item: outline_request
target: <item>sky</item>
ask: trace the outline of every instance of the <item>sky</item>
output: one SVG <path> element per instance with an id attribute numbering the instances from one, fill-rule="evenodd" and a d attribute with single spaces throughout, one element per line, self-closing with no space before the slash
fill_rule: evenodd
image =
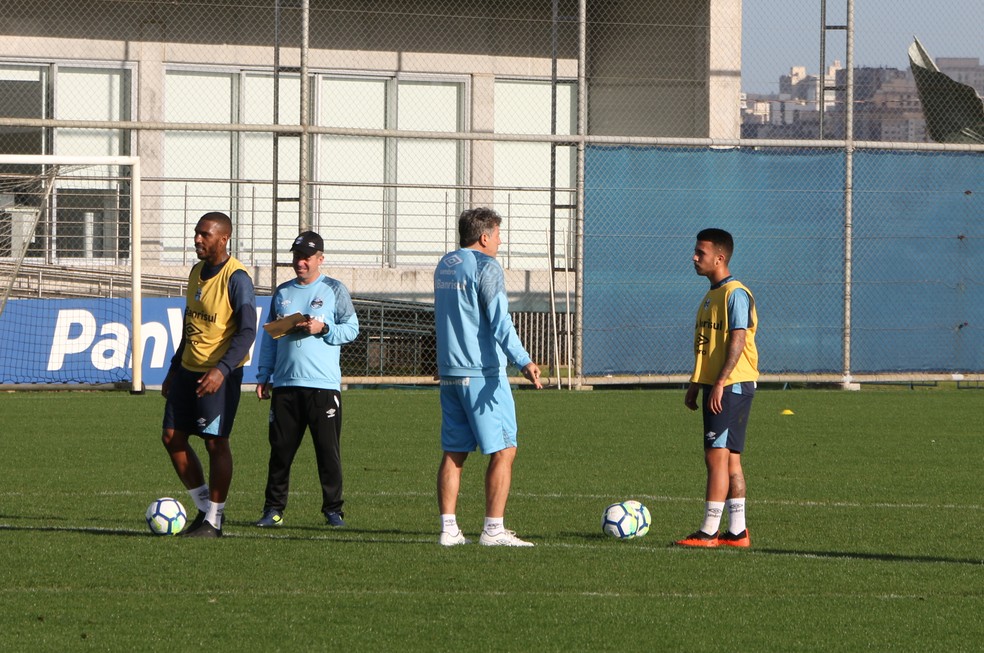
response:
<path id="1" fill-rule="evenodd" d="M 856 67 L 874 66 L 908 69 L 907 49 L 916 35 L 932 57 L 976 57 L 984 62 L 984 0 L 854 0 L 854 62 Z M 820 0 L 743 0 L 742 91 L 758 93 L 778 93 L 778 77 L 788 74 L 791 66 L 805 66 L 809 74 L 819 73 L 820 41 Z M 828 31 L 825 60 L 829 66 L 835 59 L 846 61 L 846 39 L 843 31 Z M 826 0 L 826 24 L 846 25 L 846 0 Z"/>

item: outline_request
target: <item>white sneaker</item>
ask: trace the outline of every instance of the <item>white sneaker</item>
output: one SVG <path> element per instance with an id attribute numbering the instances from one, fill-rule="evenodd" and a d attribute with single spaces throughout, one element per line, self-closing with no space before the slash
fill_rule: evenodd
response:
<path id="1" fill-rule="evenodd" d="M 522 540 L 516 536 L 514 531 L 508 530 L 504 530 L 497 535 L 493 536 L 483 530 L 479 542 L 481 545 L 490 546 L 534 547 L 534 543 Z"/>
<path id="2" fill-rule="evenodd" d="M 443 546 L 448 547 L 459 545 L 469 544 L 472 542 L 466 538 L 460 530 L 459 530 L 457 534 L 451 534 L 447 532 L 441 532 L 439 538 L 439 544 Z"/>

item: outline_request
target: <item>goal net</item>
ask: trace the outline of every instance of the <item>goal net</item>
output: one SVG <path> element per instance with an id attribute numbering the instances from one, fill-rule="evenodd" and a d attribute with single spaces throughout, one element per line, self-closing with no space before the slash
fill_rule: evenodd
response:
<path id="1" fill-rule="evenodd" d="M 0 155 L 0 384 L 35 385 L 61 384 L 112 385 L 142 389 L 141 366 L 131 363 L 142 359 L 138 330 L 133 327 L 140 324 L 140 280 L 139 239 L 139 160 L 135 157 L 77 157 Z"/>

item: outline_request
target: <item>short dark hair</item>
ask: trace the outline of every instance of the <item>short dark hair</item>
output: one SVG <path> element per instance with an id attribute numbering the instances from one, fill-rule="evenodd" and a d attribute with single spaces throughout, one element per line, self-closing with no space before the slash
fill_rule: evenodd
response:
<path id="1" fill-rule="evenodd" d="M 479 241 L 483 233 L 491 235 L 495 228 L 500 225 L 502 220 L 498 213 L 490 208 L 482 207 L 464 210 L 460 215 L 458 221 L 459 243 L 460 247 L 467 247 Z"/>
<path id="2" fill-rule="evenodd" d="M 221 225 L 223 232 L 229 235 L 232 235 L 232 223 L 231 219 L 227 214 L 220 212 L 209 212 L 201 216 L 200 220 L 207 220 Z"/>
<path id="3" fill-rule="evenodd" d="M 726 261 L 729 261 L 734 251 L 734 243 L 732 235 L 728 232 L 722 229 L 716 228 L 707 228 L 700 231 L 697 235 L 696 240 L 710 242 L 716 247 L 722 250 L 725 254 Z"/>

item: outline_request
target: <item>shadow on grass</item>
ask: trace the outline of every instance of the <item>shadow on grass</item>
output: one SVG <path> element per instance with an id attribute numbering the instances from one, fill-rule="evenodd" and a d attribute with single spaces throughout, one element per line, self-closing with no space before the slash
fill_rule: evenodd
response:
<path id="1" fill-rule="evenodd" d="M 393 529 L 359 529 L 350 527 L 338 528 L 305 526 L 270 529 L 261 529 L 250 524 L 232 531 L 227 531 L 225 537 L 236 539 L 273 539 L 283 541 L 328 541 L 343 544 L 391 544 L 432 545 L 436 543 L 436 537 L 433 532 L 425 531 L 410 532 Z M 734 553 L 745 552 L 749 554 L 839 560 L 864 560 L 899 563 L 921 563 L 984 566 L 984 559 L 964 558 L 941 556 L 841 551 L 818 551 L 770 548 L 734 549 L 723 547 L 714 551 L 727 550 Z M 0 524 L 0 532 L 31 532 L 76 533 L 101 536 L 159 538 L 147 530 L 96 527 L 24 526 Z M 573 538 L 594 543 L 611 540 L 609 536 L 599 534 L 573 533 L 562 534 L 565 539 Z M 665 548 L 683 550 L 668 542 Z M 537 544 L 549 546 L 549 542 L 538 541 Z"/>
<path id="2" fill-rule="evenodd" d="M 865 560 L 888 562 L 917 563 L 938 563 L 980 566 L 984 565 L 984 559 L 960 558 L 940 556 L 909 555 L 885 553 L 871 553 L 840 551 L 817 551 L 782 549 L 773 549 L 753 548 L 749 551 L 758 554 L 826 559 Z"/>
<path id="3" fill-rule="evenodd" d="M 319 527 L 283 527 L 275 529 L 262 529 L 249 524 L 231 531 L 226 530 L 223 538 L 294 540 L 299 541 L 329 541 L 341 543 L 357 543 L 432 544 L 436 543 L 436 534 L 429 532 L 411 532 L 395 530 L 369 530 L 347 527 L 341 528 Z M 145 529 L 132 529 L 74 526 L 19 526 L 0 523 L 0 532 L 30 532 L 77 533 L 90 535 L 161 538 Z"/>
<path id="4" fill-rule="evenodd" d="M 58 532 L 81 533 L 95 535 L 130 536 L 147 537 L 158 537 L 146 530 L 140 531 L 125 529 L 118 529 L 95 527 L 72 527 L 50 526 L 17 526 L 0 524 L 0 532 L 6 531 L 23 532 Z"/>

